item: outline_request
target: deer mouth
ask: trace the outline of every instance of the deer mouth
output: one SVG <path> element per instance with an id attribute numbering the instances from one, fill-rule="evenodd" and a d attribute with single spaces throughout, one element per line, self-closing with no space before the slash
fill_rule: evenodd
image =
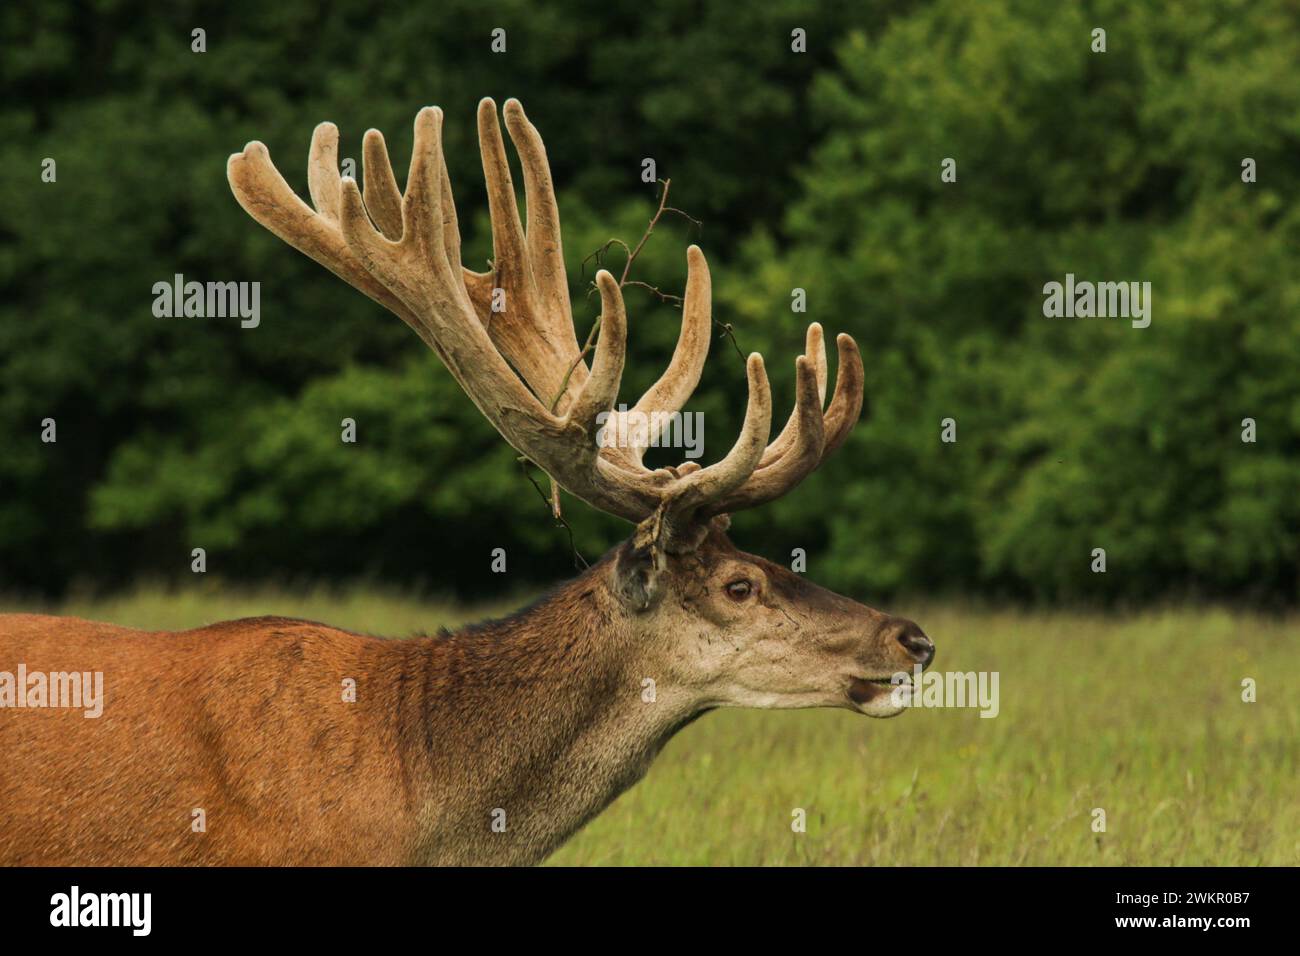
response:
<path id="1" fill-rule="evenodd" d="M 910 676 L 903 674 L 901 680 L 895 680 L 896 674 L 882 677 L 855 677 L 850 681 L 846 694 L 859 711 L 870 716 L 881 717 L 893 716 L 901 712 L 906 706 L 893 694 L 898 687 L 911 683 Z"/>

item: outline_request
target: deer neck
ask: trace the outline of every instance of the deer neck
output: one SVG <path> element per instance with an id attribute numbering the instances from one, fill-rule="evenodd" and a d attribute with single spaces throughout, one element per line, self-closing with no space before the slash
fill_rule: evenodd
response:
<path id="1" fill-rule="evenodd" d="M 533 863 L 542 859 L 641 777 L 669 737 L 700 713 L 701 702 L 688 693 L 645 683 L 660 679 L 645 643 L 603 582 L 603 563 L 530 607 L 507 618 L 427 640 L 425 752 L 431 786 L 419 856 L 430 863 Z"/>

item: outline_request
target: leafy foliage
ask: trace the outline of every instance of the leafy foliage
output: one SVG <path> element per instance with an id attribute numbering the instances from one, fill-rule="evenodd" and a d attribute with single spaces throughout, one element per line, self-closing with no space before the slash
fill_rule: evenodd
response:
<path id="1" fill-rule="evenodd" d="M 492 590 L 486 552 L 507 546 L 512 579 L 550 580 L 571 566 L 568 542 L 506 448 L 405 326 L 252 223 L 229 195 L 224 157 L 260 137 L 300 194 L 310 127 L 326 117 L 340 124 L 342 155 L 358 159 L 365 127 L 382 128 L 400 167 L 417 107 L 433 101 L 447 109 L 446 150 L 472 268 L 491 255 L 472 114 L 479 96 L 519 96 L 547 140 L 564 218 L 566 251 L 580 338 L 597 312 L 583 259 L 613 235 L 635 241 L 655 203 L 639 165 L 649 155 L 703 229 L 664 220 L 636 267 L 638 279 L 680 291 L 688 240 L 704 246 L 715 278 L 715 318 L 734 325 L 740 347 L 765 352 L 779 401 L 791 398 L 792 366 L 807 320 L 856 336 L 868 363 L 868 417 L 835 459 L 792 496 L 736 521 L 742 544 L 778 559 L 801 546 L 816 579 L 867 596 L 922 589 L 1102 600 L 1186 591 L 1293 600 L 1300 566 L 1298 219 L 1300 96 L 1291 80 L 1300 45 L 1295 12 L 1280 3 L 1043 5 L 1030 2 L 853 4 L 621 5 L 450 2 L 396 9 L 368 4 L 171 4 L 141 19 L 129 3 L 99 2 L 93 18 L 61 5 L 4 8 L 0 139 L 4 220 L 0 228 L 0 585 L 57 592 L 78 578 L 111 583 L 187 573 L 190 547 L 204 547 L 222 576 L 385 576 L 468 592 Z M 1064 277 L 1152 282 L 1153 324 L 1042 317 L 1042 284 Z M 235 320 L 154 318 L 151 287 L 180 273 L 190 280 L 260 280 L 262 325 L 246 331 Z M 729 445 L 743 410 L 743 368 L 730 344 L 719 340 L 692 409 L 705 412 L 707 458 Z M 671 354 L 678 316 L 644 290 L 628 288 L 632 346 L 624 395 L 648 386 Z M 621 527 L 572 503 L 565 512 L 588 559 L 615 541 Z M 1089 573 L 1092 548 L 1108 550 L 1108 574 Z M 1089 52 L 1093 27 L 1107 28 L 1108 53 Z M 790 53 L 792 28 L 807 30 L 809 53 Z M 341 419 L 357 420 L 358 443 L 339 441 Z M 958 160 L 958 182 L 940 182 L 942 158 Z M 793 288 L 808 290 L 808 314 L 790 311 Z M 938 441 L 944 417 L 957 419 L 958 442 Z M 39 443 L 45 417 L 58 421 L 58 443 Z M 39 182 L 44 157 L 57 160 L 58 183 Z M 1258 443 L 1239 441 L 1244 417 L 1258 421 Z M 1244 156 L 1257 160 L 1259 182 L 1240 181 Z M 492 54 L 489 35 L 507 29 L 508 53 Z M 208 53 L 190 52 L 193 28 L 206 29 Z"/>
<path id="2" fill-rule="evenodd" d="M 1078 599 L 1107 599 L 1186 590 L 1294 599 L 1298 568 L 1300 413 L 1296 190 L 1300 102 L 1282 78 L 1299 50 L 1293 14 L 1269 4 L 1202 8 L 1187 17 L 1164 5 L 1101 4 L 1087 17 L 1076 6 L 934 3 L 876 35 L 854 31 L 842 47 L 839 66 L 816 80 L 814 102 L 829 133 L 815 149 L 785 223 L 786 255 L 764 234 L 749 240 L 745 252 L 758 286 L 728 286 L 742 329 L 756 323 L 792 285 L 807 288 L 811 313 L 836 327 L 840 315 L 865 348 L 871 412 L 831 474 L 840 507 L 822 518 L 831 542 L 818 573 L 844 587 L 952 589 Z M 1069 272 L 1083 279 L 1152 282 L 1153 323 L 1140 331 L 1121 319 L 1044 319 L 1041 287 Z M 781 502 L 763 521 L 791 540 L 816 517 L 805 501 Z M 1090 53 L 1089 30 L 1100 23 L 1108 27 L 1109 53 Z M 1249 155 L 1263 172 L 1255 185 L 1242 183 L 1240 163 Z M 1107 551 L 1107 575 L 1092 574 L 1089 555 L 1098 546 Z M 940 183 L 943 158 L 958 159 L 958 182 Z M 957 420 L 957 443 L 939 442 L 940 420 Z M 1257 420 L 1258 443 L 1241 442 L 1242 418 Z"/>

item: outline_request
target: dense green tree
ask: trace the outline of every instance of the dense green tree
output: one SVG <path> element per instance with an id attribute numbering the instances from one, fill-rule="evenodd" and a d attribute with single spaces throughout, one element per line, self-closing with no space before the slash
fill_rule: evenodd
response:
<path id="1" fill-rule="evenodd" d="M 672 182 L 672 201 L 703 223 L 665 217 L 636 266 L 636 278 L 679 291 L 687 242 L 700 241 L 715 273 L 715 318 L 734 327 L 736 345 L 720 337 L 693 408 L 705 412 L 707 458 L 729 446 L 744 408 L 741 350 L 763 350 L 782 406 L 807 320 L 856 335 L 869 365 L 867 418 L 835 460 L 790 498 L 736 521 L 746 545 L 780 559 L 802 546 L 816 578 L 872 597 L 917 589 L 1096 600 L 1189 592 L 1294 599 L 1300 564 L 1300 323 L 1297 261 L 1300 15 L 1284 3 L 1045 4 L 1030 2 L 643 4 L 567 3 L 313 4 L 173 3 L 142 15 L 133 3 L 5 6 L 0 197 L 0 587 L 56 590 L 77 579 L 117 584 L 140 574 L 183 575 L 196 545 L 223 576 L 381 576 L 470 592 L 490 589 L 486 551 L 510 548 L 512 579 L 551 580 L 571 565 L 567 532 L 554 526 L 514 457 L 405 326 L 249 221 L 225 185 L 225 156 L 258 137 L 300 193 L 311 126 L 328 117 L 342 129 L 341 155 L 357 157 L 365 128 L 383 128 L 399 169 L 406 164 L 415 110 L 432 101 L 447 110 L 446 150 L 472 267 L 491 254 L 472 115 L 479 96 L 520 97 L 547 140 L 564 218 L 566 257 L 581 335 L 594 317 L 588 256 L 611 237 L 638 238 L 657 196 L 638 176 L 645 156 Z M 152 284 L 180 273 L 191 279 L 261 281 L 261 322 L 154 318 Z M 1153 323 L 1043 317 L 1043 283 L 1078 278 L 1153 283 Z M 624 394 L 648 386 L 671 354 L 678 314 L 643 289 L 628 288 L 632 347 Z M 623 529 L 575 504 L 565 509 L 579 548 L 590 560 Z M 40 442 L 42 419 L 58 421 L 58 443 Z M 340 442 L 341 419 L 357 421 L 358 442 Z M 790 51 L 792 29 L 807 30 L 808 53 Z M 1107 574 L 1088 570 L 1096 547 L 1107 549 Z M 955 418 L 958 441 L 940 442 L 942 419 Z M 807 291 L 808 312 L 791 311 L 792 289 Z M 57 183 L 40 181 L 44 158 L 57 161 Z M 1243 418 L 1255 419 L 1258 441 L 1241 442 Z M 496 27 L 506 29 L 507 53 L 488 47 Z M 1243 158 L 1256 161 L 1258 182 L 1241 181 Z M 1107 52 L 1092 52 L 1092 30 L 1106 29 Z M 943 159 L 956 160 L 957 182 L 940 180 Z M 191 52 L 193 29 L 206 30 L 206 53 Z"/>
<path id="2" fill-rule="evenodd" d="M 807 287 L 812 315 L 855 331 L 868 357 L 871 418 L 855 435 L 834 481 L 840 489 L 825 565 L 835 583 L 881 590 L 928 588 L 1095 599 L 1185 591 L 1295 596 L 1300 519 L 1300 340 L 1297 195 L 1300 97 L 1286 78 L 1300 50 L 1295 10 L 1276 4 L 970 4 L 939 2 L 894 22 L 882 33 L 854 32 L 841 49 L 839 67 L 819 78 L 813 102 L 830 133 L 815 150 L 786 221 L 784 256 L 761 234 L 747 248 L 760 285 L 731 289 L 741 325 L 756 324 L 792 286 Z M 1152 282 L 1153 322 L 1143 330 L 1116 319 L 1045 319 L 1042 287 L 1070 272 L 1080 279 Z M 792 499 L 763 519 L 791 536 L 818 524 L 816 512 Z M 958 422 L 957 443 L 939 442 L 940 420 Z M 1108 551 L 1107 575 L 1090 570 L 1094 547 Z M 1246 416 L 1259 422 L 1258 443 L 1240 441 Z M 1091 30 L 1107 29 L 1107 52 L 1091 52 Z M 1253 185 L 1241 181 L 1245 156 L 1263 171 Z M 941 182 L 941 162 L 957 160 L 957 182 Z"/>

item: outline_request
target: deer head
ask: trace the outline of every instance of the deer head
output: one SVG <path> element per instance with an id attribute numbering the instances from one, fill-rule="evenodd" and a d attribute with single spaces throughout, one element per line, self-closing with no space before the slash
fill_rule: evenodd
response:
<path id="1" fill-rule="evenodd" d="M 704 254 L 691 245 L 679 340 L 666 371 L 629 411 L 615 411 L 625 358 L 627 319 L 619 282 L 604 269 L 594 277 L 601 299 L 599 338 L 589 366 L 575 336 L 554 191 L 543 142 L 516 99 L 506 101 L 503 116 L 523 169 L 528 226 L 522 225 L 494 102 L 485 98 L 478 108 L 478 129 L 492 223 L 493 271 L 479 274 L 462 267 L 457 217 L 441 145 L 442 111 L 428 106 L 416 117 L 413 153 L 404 193 L 397 186 L 382 135 L 373 129 L 364 135 L 364 191 L 337 170 L 337 129 L 328 122 L 315 128 L 309 159 L 310 208 L 294 194 L 257 141 L 229 159 L 228 176 L 239 203 L 262 225 L 393 312 L 433 349 L 476 406 L 509 444 L 583 502 L 635 524 L 633 537 L 590 573 L 632 641 L 699 708 L 722 705 L 765 707 L 843 706 L 878 717 L 899 712 L 890 692 L 890 676 L 930 662 L 934 646 L 918 627 L 817 587 L 783 567 L 737 550 L 726 537 L 727 514 L 771 501 L 793 488 L 845 441 L 861 410 L 864 378 L 859 351 L 850 335 L 837 336 L 839 375 L 828 407 L 826 350 L 820 325 L 809 326 L 804 353 L 796 358 L 796 398 L 787 423 L 770 444 L 771 397 L 761 355 L 747 358 L 748 404 L 738 439 L 720 462 L 651 469 L 642 462 L 664 417 L 681 410 L 700 380 L 711 337 L 711 284 Z M 599 423 L 632 439 L 621 447 L 598 441 Z M 504 293 L 504 308 L 493 312 L 494 289 Z M 619 428 L 619 416 L 651 426 Z"/>

